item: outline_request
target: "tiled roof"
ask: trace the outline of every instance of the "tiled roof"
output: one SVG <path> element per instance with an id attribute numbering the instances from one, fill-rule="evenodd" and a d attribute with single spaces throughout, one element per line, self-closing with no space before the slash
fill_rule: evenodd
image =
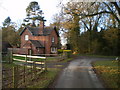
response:
<path id="1" fill-rule="evenodd" d="M 32 27 L 28 26 L 24 28 L 20 33 L 21 36 L 23 32 L 27 29 L 28 29 L 33 36 L 45 36 L 50 35 L 53 30 L 55 30 L 55 33 L 56 31 L 58 38 L 59 36 L 59 35 L 56 29 L 55 28 L 45 27 L 44 30 L 41 30 L 40 27 Z M 41 32 L 43 33 L 40 33 Z"/>
<path id="2" fill-rule="evenodd" d="M 51 34 L 49 33 L 51 33 L 53 29 L 49 28 L 44 28 L 44 30 L 40 30 L 40 28 L 38 27 L 35 28 L 29 27 L 28 28 L 33 35 L 37 36 L 42 35 L 46 35 L 44 36 L 49 35 Z M 38 33 L 41 31 L 42 31 L 42 33 Z"/>
<path id="3" fill-rule="evenodd" d="M 45 46 L 42 45 L 40 41 L 36 40 L 30 40 L 33 45 L 38 48 L 43 48 Z"/>
<path id="4" fill-rule="evenodd" d="M 44 30 L 41 30 L 40 27 L 30 27 L 28 26 L 25 28 L 24 29 L 20 34 L 21 36 L 25 29 L 28 29 L 33 36 L 38 36 L 42 35 L 46 36 L 51 34 L 51 32 L 55 29 L 46 27 L 45 26 Z M 43 31 L 42 32 L 42 33 L 39 32 Z"/>

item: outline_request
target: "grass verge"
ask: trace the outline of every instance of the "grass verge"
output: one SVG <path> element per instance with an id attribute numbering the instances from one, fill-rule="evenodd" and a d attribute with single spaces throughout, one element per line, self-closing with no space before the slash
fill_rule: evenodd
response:
<path id="1" fill-rule="evenodd" d="M 61 69 L 55 68 L 51 68 L 53 69 L 48 68 L 46 72 L 42 73 L 39 77 L 39 79 L 32 85 L 27 87 L 30 88 L 48 88 L 48 87 L 54 80 L 60 70 Z"/>
<path id="2" fill-rule="evenodd" d="M 119 86 L 120 81 L 118 80 L 120 80 L 119 77 L 120 73 L 118 67 L 119 69 L 118 63 L 119 65 L 119 62 L 114 60 L 107 60 L 105 61 L 96 61 L 92 63 L 95 71 L 97 74 L 99 78 L 100 76 L 100 78 L 103 82 L 106 88 L 118 88 Z"/>

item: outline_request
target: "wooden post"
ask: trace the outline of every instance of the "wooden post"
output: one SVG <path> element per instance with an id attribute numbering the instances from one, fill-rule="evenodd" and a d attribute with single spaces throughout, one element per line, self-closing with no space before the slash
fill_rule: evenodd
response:
<path id="1" fill-rule="evenodd" d="M 32 77 L 33 71 L 32 66 L 34 65 L 31 65 L 31 80 L 32 82 Z"/>
<path id="2" fill-rule="evenodd" d="M 35 77 L 35 71 L 36 73 L 35 64 L 35 60 L 33 63 L 33 73 L 32 71 L 33 75 L 33 80 Z"/>
<path id="3" fill-rule="evenodd" d="M 13 68 L 13 88 L 17 88 L 18 86 L 18 66 L 14 67 Z"/>
<path id="4" fill-rule="evenodd" d="M 10 53 L 11 55 L 10 50 L 8 53 L 7 51 L 8 61 L 9 65 L 11 61 L 11 57 Z"/>
<path id="5" fill-rule="evenodd" d="M 25 57 L 26 65 L 27 63 L 27 53 Z"/>
<path id="6" fill-rule="evenodd" d="M 26 86 L 26 76 L 25 72 L 26 74 L 25 69 L 25 64 L 24 67 L 24 73 L 23 77 L 24 81 L 23 80 L 24 83 L 25 88 Z"/>
<path id="7" fill-rule="evenodd" d="M 13 51 L 11 51 L 10 55 L 11 53 L 11 63 L 13 63 Z"/>
<path id="8" fill-rule="evenodd" d="M 40 71 L 42 71 L 42 61 L 40 61 L 41 63 L 41 67 Z"/>
<path id="9" fill-rule="evenodd" d="M 44 61 L 44 65 L 45 71 L 47 71 L 47 67 L 46 63 L 47 57 L 46 58 Z"/>

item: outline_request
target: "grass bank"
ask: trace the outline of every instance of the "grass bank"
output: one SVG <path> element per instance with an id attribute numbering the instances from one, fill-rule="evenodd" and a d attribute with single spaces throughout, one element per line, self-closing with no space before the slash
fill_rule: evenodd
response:
<path id="1" fill-rule="evenodd" d="M 61 69 L 53 68 L 55 69 L 51 68 L 53 69 L 48 68 L 46 72 L 42 73 L 39 77 L 39 78 L 34 84 L 27 87 L 28 88 L 48 88 L 48 87 L 52 82 L 53 84 L 53 82 L 55 78 L 58 74 L 58 73 L 60 70 Z"/>
<path id="2" fill-rule="evenodd" d="M 118 88 L 120 83 L 120 82 L 119 79 L 120 81 L 119 77 L 120 73 L 118 68 L 120 67 L 118 65 L 120 62 L 113 60 L 107 60 L 105 61 L 96 61 L 92 63 L 95 71 L 100 79 L 102 80 L 106 88 Z"/>

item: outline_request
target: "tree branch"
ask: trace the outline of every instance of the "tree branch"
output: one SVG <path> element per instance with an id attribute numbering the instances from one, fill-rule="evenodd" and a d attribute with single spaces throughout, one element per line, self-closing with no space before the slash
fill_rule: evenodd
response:
<path id="1" fill-rule="evenodd" d="M 120 16 L 120 8 L 117 4 L 117 2 L 111 2 L 116 8 Z"/>
<path id="2" fill-rule="evenodd" d="M 83 15 L 81 16 L 90 17 L 98 15 L 105 13 L 109 13 L 110 14 L 112 12 L 104 11 L 100 11 L 102 12 L 95 13 L 93 14 Z"/>
<path id="3" fill-rule="evenodd" d="M 87 29 L 90 30 L 86 24 L 83 20 L 81 20 L 84 24 Z"/>
<path id="4" fill-rule="evenodd" d="M 79 15 L 84 17 L 80 18 L 82 19 L 86 17 L 90 17 L 98 15 L 105 13 L 111 14 L 118 22 L 120 26 L 120 19 L 112 12 L 104 11 L 103 11 L 96 13 L 87 15 L 81 14 Z"/>

